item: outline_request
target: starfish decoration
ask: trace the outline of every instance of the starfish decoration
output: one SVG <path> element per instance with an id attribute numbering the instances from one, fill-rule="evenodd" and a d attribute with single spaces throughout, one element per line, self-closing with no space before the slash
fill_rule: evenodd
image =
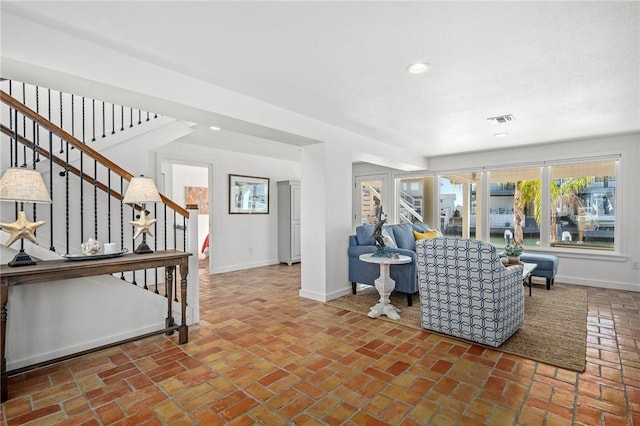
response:
<path id="1" fill-rule="evenodd" d="M 18 212 L 18 217 L 16 221 L 12 223 L 0 223 L 0 228 L 10 233 L 10 235 L 4 245 L 8 247 L 16 241 L 21 239 L 26 238 L 34 243 L 38 243 L 34 233 L 35 229 L 43 225 L 46 222 L 42 221 L 31 222 L 27 219 L 24 211 Z"/>
<path id="2" fill-rule="evenodd" d="M 153 236 L 150 226 L 154 224 L 158 219 L 151 219 L 147 218 L 146 214 L 146 210 L 143 209 L 138 220 L 134 221 L 129 221 L 130 224 L 136 227 L 136 232 L 133 238 L 137 238 L 140 234 L 148 234 L 151 236 Z"/>

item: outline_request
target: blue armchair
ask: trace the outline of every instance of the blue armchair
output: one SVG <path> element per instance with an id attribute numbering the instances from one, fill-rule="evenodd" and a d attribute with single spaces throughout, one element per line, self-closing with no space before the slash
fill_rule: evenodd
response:
<path id="1" fill-rule="evenodd" d="M 394 291 L 406 294 L 408 306 L 412 306 L 413 294 L 418 292 L 416 268 L 417 257 L 415 251 L 415 239 L 413 233 L 414 227 L 410 224 L 398 224 L 383 226 L 384 231 L 388 237 L 387 250 L 393 253 L 397 253 L 411 257 L 411 263 L 395 265 L 390 266 L 390 276 L 396 282 Z M 356 234 L 349 237 L 348 255 L 349 259 L 349 279 L 352 285 L 352 292 L 356 295 L 357 283 L 369 285 L 375 285 L 374 281 L 379 277 L 380 273 L 379 265 L 361 261 L 358 257 L 362 254 L 373 253 L 377 250 L 373 237 L 374 225 L 363 225 L 356 228 Z M 419 228 L 422 233 L 424 228 Z"/>
<path id="2" fill-rule="evenodd" d="M 524 293 L 522 276 L 523 270 L 521 265 L 505 267 L 501 262 L 495 247 L 488 243 L 476 240 L 452 238 L 436 238 L 417 241 L 416 245 L 421 315 L 421 323 L 423 328 L 432 330 L 495 347 L 499 346 L 522 326 L 524 319 Z"/>

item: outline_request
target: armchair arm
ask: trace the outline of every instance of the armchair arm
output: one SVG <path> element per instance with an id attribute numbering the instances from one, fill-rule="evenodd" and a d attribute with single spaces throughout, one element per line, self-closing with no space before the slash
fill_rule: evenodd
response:
<path id="1" fill-rule="evenodd" d="M 376 246 L 370 245 L 363 245 L 361 246 L 355 245 L 348 247 L 348 256 L 350 257 L 354 257 L 358 258 L 360 255 L 369 253 L 373 253 L 377 250 Z"/>
<path id="2" fill-rule="evenodd" d="M 509 279 L 507 280 L 513 279 L 512 276 L 516 276 L 520 278 L 522 281 L 523 266 L 518 264 L 514 265 L 504 266 L 503 267 L 505 271 L 504 273 L 505 279 Z M 502 272 L 501 275 L 502 277 Z"/>
<path id="3" fill-rule="evenodd" d="M 414 264 L 417 262 L 417 255 L 415 251 L 399 248 L 387 248 L 387 251 L 391 253 L 397 253 L 401 255 L 409 256 Z"/>

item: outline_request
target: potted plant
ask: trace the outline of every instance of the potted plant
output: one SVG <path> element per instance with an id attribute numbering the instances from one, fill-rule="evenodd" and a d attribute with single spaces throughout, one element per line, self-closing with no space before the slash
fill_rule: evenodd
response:
<path id="1" fill-rule="evenodd" d="M 514 244 L 509 244 L 505 246 L 505 250 L 504 251 L 508 258 L 508 264 L 515 264 L 519 263 L 520 259 L 520 255 L 522 254 L 523 250 L 522 245 Z"/>

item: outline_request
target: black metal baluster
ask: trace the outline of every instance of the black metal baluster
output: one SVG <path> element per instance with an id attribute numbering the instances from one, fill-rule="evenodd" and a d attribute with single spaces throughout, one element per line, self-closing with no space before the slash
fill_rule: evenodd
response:
<path id="1" fill-rule="evenodd" d="M 8 109 L 9 117 L 9 121 L 8 119 L 10 130 L 12 130 L 13 132 L 14 126 L 13 122 L 14 124 L 13 109 L 11 108 Z M 10 165 L 12 165 L 13 158 L 14 154 L 14 144 L 10 142 L 9 145 L 9 149 L 10 149 L 9 153 Z M 13 81 L 9 80 L 9 87 L 8 91 L 10 96 L 12 95 L 12 82 Z"/>
<path id="2" fill-rule="evenodd" d="M 155 237 L 154 238 L 153 244 L 154 246 L 153 251 L 155 252 L 158 250 L 157 245 L 158 234 L 157 231 L 158 221 L 156 221 L 153 226 L 154 226 L 154 230 L 153 233 Z M 157 209 L 157 205 L 158 204 L 154 203 L 154 213 L 153 211 L 154 218 L 158 218 Z"/>
<path id="3" fill-rule="evenodd" d="M 15 150 L 14 167 L 18 167 L 19 146 L 18 145 L 18 129 L 19 121 L 18 110 L 15 110 L 15 116 L 14 135 L 13 142 L 15 146 Z"/>
<path id="4" fill-rule="evenodd" d="M 128 127 L 132 128 L 133 126 L 133 108 L 129 108 L 130 110 L 130 126 Z"/>
<path id="5" fill-rule="evenodd" d="M 62 92 L 59 92 L 59 97 L 60 117 L 60 127 L 62 130 L 63 126 L 63 99 Z M 60 153 L 64 152 L 63 151 L 63 138 L 60 138 Z M 66 146 L 67 150 L 69 147 L 67 142 Z"/>
<path id="6" fill-rule="evenodd" d="M 111 133 L 112 135 L 115 134 L 115 104 L 112 103 L 112 123 L 112 131 Z"/>
<path id="7" fill-rule="evenodd" d="M 39 86 L 35 86 L 36 102 L 36 113 L 40 114 L 39 113 Z M 40 146 L 40 126 L 37 126 L 37 130 L 36 143 L 37 146 Z M 40 154 L 39 151 L 36 155 L 36 162 L 40 162 Z"/>
<path id="8" fill-rule="evenodd" d="M 14 145 L 12 141 L 10 141 L 9 146 L 9 153 L 10 165 L 14 164 L 13 163 L 14 153 Z M 9 116 L 10 130 L 14 131 L 13 130 L 13 109 L 9 108 Z"/>
<path id="9" fill-rule="evenodd" d="M 178 274 L 175 274 L 174 279 L 173 286 L 174 302 L 178 302 Z M 175 225 L 178 223 L 177 219 L 177 215 L 175 210 L 173 210 L 173 221 L 174 225 L 173 229 L 176 229 L 176 233 L 178 232 Z M 184 236 L 185 232 L 187 231 L 182 231 Z"/>
<path id="10" fill-rule="evenodd" d="M 32 169 L 36 171 L 36 151 L 35 146 L 33 150 L 32 148 Z M 36 222 L 37 220 L 37 204 L 32 202 L 33 206 L 33 221 Z M 32 135 L 35 139 L 36 127 L 36 122 L 32 120 Z M 34 230 L 34 235 L 37 235 L 37 230 Z"/>
<path id="11" fill-rule="evenodd" d="M 183 247 L 183 251 L 186 252 L 187 252 L 187 226 L 186 217 L 183 216 L 183 240 L 184 242 Z"/>
<path id="12" fill-rule="evenodd" d="M 136 212 L 135 208 L 136 204 L 132 204 L 132 220 L 135 221 L 136 219 Z M 135 251 L 135 237 L 134 239 L 135 234 L 135 230 L 133 226 L 132 227 L 132 248 L 133 246 Z M 133 279 L 132 284 L 136 285 L 137 287 L 136 276 L 136 270 L 132 271 Z"/>
<path id="13" fill-rule="evenodd" d="M 27 166 L 26 160 L 27 156 L 27 150 L 26 145 L 23 145 L 23 162 L 22 167 L 26 168 Z M 23 81 L 22 86 L 22 103 L 26 105 L 26 85 Z M 27 116 L 23 115 L 23 135 L 26 139 L 26 117 Z"/>
<path id="14" fill-rule="evenodd" d="M 150 121 L 149 114 L 148 110 L 146 113 L 146 121 Z"/>
<path id="15" fill-rule="evenodd" d="M 75 137 L 75 97 L 72 93 L 71 96 L 71 135 Z M 75 149 L 74 145 L 73 147 L 72 145 L 71 149 Z"/>
<path id="16" fill-rule="evenodd" d="M 121 127 L 120 131 L 124 131 L 124 107 L 125 106 L 121 105 Z"/>
<path id="17" fill-rule="evenodd" d="M 111 209 L 111 169 L 107 167 L 107 184 L 108 188 L 107 197 L 107 226 L 108 242 L 112 242 L 112 222 L 111 218 L 112 214 Z"/>
<path id="18" fill-rule="evenodd" d="M 81 150 L 80 155 L 80 171 L 79 175 L 80 193 L 80 243 L 84 242 L 84 154 Z"/>
<path id="19" fill-rule="evenodd" d="M 13 131 L 14 131 L 13 143 L 9 143 L 13 146 L 15 143 L 15 158 L 10 158 L 10 161 L 13 161 L 14 167 L 17 167 L 18 161 L 19 152 L 18 147 L 18 124 L 19 120 L 18 116 L 18 112 L 19 111 L 15 110 L 15 123 Z M 17 201 L 14 204 L 14 209 L 15 217 L 17 218 L 19 210 Z M 21 248 L 23 248 L 23 241 L 21 241 Z"/>
<path id="20" fill-rule="evenodd" d="M 98 161 L 94 159 L 94 177 L 93 181 L 94 193 L 94 237 L 98 241 L 98 200 L 97 196 L 98 196 L 97 188 L 98 178 L 97 170 L 98 165 Z"/>
<path id="21" fill-rule="evenodd" d="M 141 110 L 138 110 L 138 124 L 139 126 L 142 122 L 141 116 L 142 112 Z"/>
<path id="22" fill-rule="evenodd" d="M 120 175 L 120 245 L 121 249 L 124 249 L 124 205 L 123 201 L 124 187 L 124 178 Z M 121 272 L 121 279 L 123 280 L 125 279 L 124 272 Z"/>
<path id="23" fill-rule="evenodd" d="M 177 230 L 176 226 L 177 222 L 177 214 L 175 210 L 173 212 L 173 244 L 173 249 L 176 250 L 177 250 Z"/>
<path id="24" fill-rule="evenodd" d="M 168 205 L 164 204 L 164 246 L 164 250 L 167 250 L 167 230 L 168 232 L 167 225 L 167 206 Z"/>
<path id="25" fill-rule="evenodd" d="M 92 99 L 92 140 L 90 141 L 95 142 L 96 138 L 95 137 L 95 101 L 96 100 Z"/>
<path id="26" fill-rule="evenodd" d="M 71 96 L 71 135 L 75 137 L 75 97 L 72 93 Z"/>
<path id="27" fill-rule="evenodd" d="M 102 101 L 102 138 L 104 138 L 106 137 L 105 130 L 106 123 L 105 122 L 105 103 L 106 102 Z"/>
<path id="28" fill-rule="evenodd" d="M 66 215 L 65 213 L 66 219 L 65 218 L 66 225 L 66 253 L 69 254 L 70 244 L 70 225 L 69 214 L 70 210 L 69 189 L 69 151 L 67 148 L 66 155 L 65 171 L 66 199 Z"/>
<path id="29" fill-rule="evenodd" d="M 83 95 L 82 100 L 82 143 L 86 143 L 85 137 L 86 131 L 86 109 L 85 98 Z"/>
<path id="30" fill-rule="evenodd" d="M 49 130 L 49 169 L 50 173 L 49 186 L 49 192 L 51 197 L 53 201 L 53 165 L 53 133 Z M 49 250 L 55 252 L 54 241 L 54 237 L 53 202 L 52 202 L 49 206 L 50 220 L 50 245 Z"/>

